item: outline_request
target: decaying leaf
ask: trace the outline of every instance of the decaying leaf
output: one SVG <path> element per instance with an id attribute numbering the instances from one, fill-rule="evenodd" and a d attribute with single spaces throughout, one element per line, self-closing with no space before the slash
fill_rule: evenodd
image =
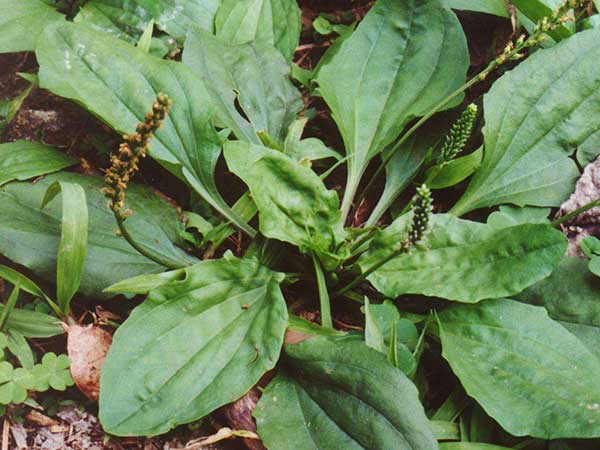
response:
<path id="1" fill-rule="evenodd" d="M 104 329 L 94 325 L 83 326 L 73 325 L 67 329 L 68 337 L 68 345 L 67 343 L 68 354 L 71 361 L 70 368 L 72 376 L 79 390 L 91 400 L 97 400 L 99 396 L 100 376 L 100 371 L 105 358 L 112 342 L 112 335 Z"/>

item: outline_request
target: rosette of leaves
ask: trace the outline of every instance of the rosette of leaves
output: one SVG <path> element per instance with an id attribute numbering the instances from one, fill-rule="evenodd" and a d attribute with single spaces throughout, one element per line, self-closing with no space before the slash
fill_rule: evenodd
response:
<path id="1" fill-rule="evenodd" d="M 337 160 L 318 140 L 302 139 L 300 94 L 289 79 L 289 58 L 297 41 L 297 4 L 266 1 L 222 2 L 215 11 L 213 26 L 200 31 L 190 27 L 182 61 L 165 61 L 126 41 L 98 32 L 84 23 L 53 23 L 46 27 L 36 46 L 41 87 L 79 103 L 119 133 L 130 133 L 143 121 L 159 91 L 171 98 L 174 107 L 156 124 L 148 154 L 206 204 L 188 214 L 198 231 L 220 234 L 203 262 L 181 250 L 174 218 L 155 204 L 149 215 L 148 192 L 126 188 L 132 214 L 127 220 L 127 242 L 114 236 L 115 219 L 96 202 L 97 188 L 85 192 L 90 214 L 88 252 L 76 252 L 77 268 L 68 279 L 63 269 L 57 297 L 63 316 L 75 291 L 118 293 L 145 296 L 116 332 L 101 375 L 100 419 L 107 433 L 118 435 L 154 435 L 202 418 L 244 395 L 269 371 L 276 370 L 255 412 L 259 435 L 270 450 L 305 449 L 406 449 L 527 447 L 529 437 L 542 440 L 600 438 L 597 345 L 598 312 L 592 300 L 598 289 L 588 278 L 579 289 L 586 301 L 558 304 L 554 290 L 575 265 L 562 262 L 568 241 L 547 219 L 549 210 L 519 207 L 559 206 L 579 172 L 571 157 L 577 146 L 592 142 L 600 129 L 598 49 L 599 29 L 585 30 L 533 55 L 498 79 L 483 99 L 483 148 L 459 158 L 474 122 L 475 108 L 468 108 L 453 130 L 452 123 L 464 110 L 461 93 L 507 60 L 516 61 L 546 33 L 557 31 L 569 9 L 582 5 L 570 0 L 536 25 L 530 37 L 517 37 L 481 74 L 466 83 L 468 56 L 465 36 L 453 11 L 442 0 L 378 0 L 353 32 L 349 30 L 324 55 L 314 80 L 343 138 L 346 157 Z M 0 241 L 9 257 L 36 271 L 35 257 L 7 244 L 23 224 L 33 223 L 48 186 L 32 201 L 24 199 L 14 213 L 0 217 L 12 225 L 0 228 Z M 362 227 L 358 191 L 370 163 L 381 164 L 375 174 L 386 174 L 386 185 L 374 218 Z M 68 386 L 65 358 L 48 355 L 30 371 L 39 377 L 39 388 Z M 229 170 L 248 190 L 237 203 L 226 202 L 214 179 L 221 153 Z M 462 195 L 450 213 L 432 213 L 430 188 L 422 185 L 413 197 L 413 186 L 427 180 L 439 188 L 452 187 Z M 65 231 L 44 237 L 46 248 L 72 250 L 72 210 L 66 208 Z M 344 309 L 365 318 L 364 328 L 351 333 L 334 329 L 334 316 Z M 245 234 L 237 258 L 217 245 L 236 229 Z M 297 302 L 320 311 L 321 325 L 306 322 L 290 312 Z M 0 192 L 0 199 L 39 189 L 34 184 L 9 182 Z M 6 368 L 7 391 L 22 393 L 24 373 Z M 329 172 L 345 163 L 348 182 L 339 188 L 328 182 Z M 431 370 L 441 366 L 450 386 L 434 386 Z M 54 177 L 98 188 L 98 181 L 61 174 Z M 304 342 L 283 345 L 287 329 L 301 334 Z M 188 27 L 185 22 L 158 24 L 166 31 Z M 69 205 L 47 203 L 54 218 Z M 394 218 L 388 226 L 375 225 L 390 209 Z M 63 201 L 79 189 L 60 186 Z M 449 151 L 438 161 L 434 154 L 440 144 Z M 118 250 L 108 262 L 102 258 L 113 244 Z M 419 126 L 433 116 L 433 131 Z M 503 205 L 485 222 L 491 207 Z M 324 163 L 314 169 L 307 159 Z M 470 177 L 465 190 L 458 184 Z"/>

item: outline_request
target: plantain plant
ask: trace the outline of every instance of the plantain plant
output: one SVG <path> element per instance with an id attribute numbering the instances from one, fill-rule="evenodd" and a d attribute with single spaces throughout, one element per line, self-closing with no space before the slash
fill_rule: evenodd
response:
<path id="1" fill-rule="evenodd" d="M 548 215 L 569 196 L 580 173 L 573 156 L 578 147 L 590 148 L 600 135 L 600 28 L 577 31 L 586 1 L 568 0 L 553 8 L 513 2 L 529 21 L 528 34 L 518 35 L 480 73 L 468 77 L 469 55 L 464 31 L 451 7 L 508 15 L 496 2 L 424 0 L 377 0 L 354 31 L 345 30 L 303 82 L 328 105 L 344 145 L 334 150 L 315 137 L 305 138 L 302 95 L 290 78 L 292 57 L 300 36 L 300 12 L 295 0 L 145 1 L 92 0 L 83 5 L 71 23 L 37 0 L 26 0 L 18 7 L 48 12 L 35 43 L 1 44 L 5 51 L 34 49 L 39 65 L 38 86 L 81 105 L 124 137 L 103 179 L 65 172 L 57 157 L 34 173 L 15 171 L 0 190 L 0 253 L 43 278 L 71 263 L 81 271 L 57 282 L 57 314 L 65 316 L 74 293 L 99 299 L 120 294 L 145 298 L 118 328 L 101 373 L 100 418 L 106 433 L 122 436 L 159 434 L 203 418 L 259 385 L 263 394 L 254 412 L 258 435 L 268 449 L 433 449 L 578 448 L 574 438 L 596 446 L 600 440 L 600 375 L 598 289 L 582 262 L 565 256 L 568 241 Z M 183 216 L 133 179 L 147 154 L 196 199 Z M 62 188 L 63 203 L 78 194 L 90 210 L 87 251 L 61 259 L 51 249 L 73 250 L 71 240 L 82 234 L 73 215 L 38 208 L 50 185 L 48 200 Z M 497 76 L 483 100 L 465 101 L 468 88 Z M 222 194 L 224 184 L 245 186 L 237 202 Z M 37 184 L 15 181 L 59 170 Z M 235 234 L 244 243 L 233 253 L 226 240 Z M 230 171 L 215 181 L 220 157 Z M 344 326 L 346 316 L 358 318 L 358 326 Z M 302 318 L 317 309 L 317 321 Z"/>

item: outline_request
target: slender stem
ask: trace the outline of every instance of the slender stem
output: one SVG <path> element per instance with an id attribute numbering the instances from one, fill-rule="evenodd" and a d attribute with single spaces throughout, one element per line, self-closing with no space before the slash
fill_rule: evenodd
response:
<path id="1" fill-rule="evenodd" d="M 350 247 L 349 249 L 351 253 L 352 253 L 359 249 L 362 245 L 370 240 L 375 232 L 376 232 L 378 228 L 373 226 L 371 227 L 365 227 L 365 230 L 369 230 L 359 237 L 354 241 L 350 243 Z"/>
<path id="2" fill-rule="evenodd" d="M 331 308 L 329 295 L 327 290 L 327 286 L 324 274 L 320 263 L 315 255 L 312 256 L 315 269 L 320 302 L 321 318 L 321 325 L 326 328 L 333 329 L 333 325 L 331 313 Z"/>
<path id="3" fill-rule="evenodd" d="M 389 255 L 374 264 L 368 269 L 343 288 L 333 293 L 333 298 L 340 296 L 344 294 L 356 286 L 364 280 L 375 271 L 388 262 L 392 259 L 404 253 L 405 253 L 406 249 L 402 247 L 396 250 Z"/>
<path id="4" fill-rule="evenodd" d="M 68 310 L 67 312 L 63 311 L 62 310 L 52 299 L 47 296 L 44 296 L 44 298 L 55 314 L 64 321 L 67 322 L 69 321 Z"/>
<path id="5" fill-rule="evenodd" d="M 425 123 L 445 106 L 460 94 L 474 85 L 478 82 L 484 80 L 489 73 L 497 67 L 497 62 L 493 61 L 481 72 L 466 83 L 457 89 L 444 99 L 433 107 L 429 112 L 420 119 L 395 143 L 390 152 L 387 153 L 382 162 L 374 174 L 356 202 L 358 205 L 373 187 L 377 179 L 383 172 L 398 149 Z"/>
<path id="6" fill-rule="evenodd" d="M 554 226 L 558 226 L 569 221 L 579 215 L 595 207 L 600 206 L 600 198 L 595 200 L 584 205 L 561 217 L 553 221 L 552 224 Z"/>
<path id="7" fill-rule="evenodd" d="M 18 299 L 20 291 L 20 285 L 18 282 L 14 287 L 7 301 L 2 310 L 0 317 L 0 331 L 3 331 L 7 320 L 15 305 Z"/>
<path id="8" fill-rule="evenodd" d="M 147 258 L 165 267 L 172 269 L 179 269 L 185 267 L 185 265 L 177 264 L 166 260 L 148 251 L 138 244 L 128 231 L 125 226 L 124 220 L 119 213 L 115 213 L 114 215 L 118 225 L 120 231 L 122 235 L 126 240 L 134 249 Z"/>

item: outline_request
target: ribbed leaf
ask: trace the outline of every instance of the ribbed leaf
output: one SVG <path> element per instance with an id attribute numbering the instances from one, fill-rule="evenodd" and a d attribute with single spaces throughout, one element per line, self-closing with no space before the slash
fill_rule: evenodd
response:
<path id="1" fill-rule="evenodd" d="M 540 50 L 496 82 L 484 99 L 485 126 L 484 131 L 484 155 L 481 167 L 475 174 L 466 192 L 451 212 L 460 215 L 478 208 L 506 203 L 540 206 L 557 206 L 568 197 L 579 174 L 576 164 L 569 157 L 577 146 L 600 129 L 600 67 L 596 62 L 600 54 L 600 28 L 579 33 L 546 50 Z"/>
<path id="2" fill-rule="evenodd" d="M 150 20 L 154 19 L 158 27 L 182 42 L 189 29 L 195 27 L 200 27 L 211 32 L 214 30 L 214 19 L 221 0 L 91 0 L 86 3 L 80 11 L 78 20 L 100 29 L 114 33 L 119 30 L 124 34 L 131 37 L 140 37 Z"/>
<path id="3" fill-rule="evenodd" d="M 164 271 L 162 267 L 142 256 L 121 237 L 114 234 L 117 227 L 113 214 L 107 206 L 105 198 L 100 190 L 104 181 L 100 178 L 58 172 L 34 183 L 22 182 L 9 183 L 0 188 L 0 253 L 17 263 L 27 267 L 39 277 L 54 282 L 57 272 L 57 255 L 61 233 L 62 210 L 60 200 L 53 201 L 42 210 L 40 206 L 49 186 L 57 180 L 78 184 L 85 190 L 89 215 L 88 245 L 81 285 L 79 291 L 86 296 L 102 295 L 102 290 L 118 281 L 137 275 Z M 127 221 L 128 228 L 140 244 L 167 259 L 182 264 L 192 264 L 198 261 L 176 247 L 173 242 L 181 242 L 182 225 L 175 209 L 157 196 L 149 189 L 131 184 L 127 193 L 128 205 L 134 213 Z"/>
<path id="4" fill-rule="evenodd" d="M 60 193 L 62 202 L 61 235 L 57 257 L 57 298 L 59 305 L 65 314 L 68 314 L 70 301 L 78 290 L 80 286 L 84 268 L 84 262 L 87 249 L 89 216 L 85 191 L 81 185 L 58 180 L 49 186 L 42 202 L 42 209 Z"/>
<path id="5" fill-rule="evenodd" d="M 0 185 L 4 184 L 9 181 L 18 180 L 24 180 L 60 170 L 67 167 L 77 164 L 77 160 L 60 151 L 41 143 L 24 141 L 19 141 L 10 143 L 0 144 Z"/>
<path id="6" fill-rule="evenodd" d="M 40 65 L 40 85 L 63 97 L 70 98 L 80 103 L 120 133 L 132 133 L 149 111 L 159 91 L 169 95 L 174 105 L 163 125 L 155 134 L 149 153 L 154 159 L 181 179 L 188 181 L 192 186 L 208 203 L 250 234 L 255 232 L 228 207 L 217 191 L 214 180 L 214 171 L 220 152 L 220 140 L 211 122 L 213 111 L 203 84 L 191 71 L 182 64 L 153 57 L 127 43 L 107 34 L 97 32 L 79 24 L 67 23 L 47 29 L 36 50 L 36 54 Z"/>
<path id="7" fill-rule="evenodd" d="M 527 435 L 547 439 L 566 437 L 600 437 L 600 385 L 596 382 L 600 368 L 600 361 L 592 355 L 586 347 L 560 325 L 549 318 L 545 309 L 503 299 L 483 302 L 476 305 L 458 305 L 450 307 L 439 314 L 440 334 L 444 356 L 467 391 L 506 431 L 517 436 Z"/>
<path id="8" fill-rule="evenodd" d="M 342 340 L 320 337 L 285 347 L 285 369 L 266 388 L 254 414 L 257 421 L 258 433 L 269 450 L 285 450 L 295 448 L 305 450 L 336 450 L 340 449 L 357 450 L 436 450 L 438 446 L 419 400 L 416 388 L 406 376 L 387 362 L 386 357 L 359 341 Z"/>
<path id="9" fill-rule="evenodd" d="M 217 408 L 242 396 L 277 362 L 287 324 L 287 309 L 279 287 L 283 276 L 267 269 L 254 260 L 223 259 L 203 262 L 186 269 L 186 279 L 169 282 L 152 291 L 144 303 L 136 308 L 115 334 L 113 343 L 102 370 L 100 398 L 100 419 L 106 432 L 118 435 L 151 435 L 163 433 L 178 425 L 199 419 Z"/>
<path id="10" fill-rule="evenodd" d="M 282 144 L 289 127 L 303 106 L 298 90 L 294 87 L 288 77 L 290 70 L 289 66 L 276 49 L 270 43 L 254 43 L 242 45 L 227 45 L 208 33 L 199 30 L 189 33 L 183 57 L 184 63 L 203 79 L 214 104 L 219 118 L 223 125 L 231 129 L 238 138 L 252 143 L 261 144 L 256 132 L 265 131 L 278 143 Z"/>
<path id="11" fill-rule="evenodd" d="M 40 0 L 0 0 L 0 53 L 28 51 L 34 50 L 35 44 L 39 35 L 48 24 L 55 22 L 59 22 L 64 20 L 64 16 Z"/>
<path id="12" fill-rule="evenodd" d="M 223 41 L 232 44 L 240 44 L 252 42 L 269 44 L 277 48 L 287 60 L 291 60 L 299 42 L 301 29 L 301 12 L 296 0 L 224 0 L 216 15 L 216 35 Z"/>
<path id="13" fill-rule="evenodd" d="M 229 169 L 243 180 L 249 188 L 259 211 L 260 231 L 264 236 L 295 244 L 305 253 L 315 252 L 325 264 L 334 257 L 337 246 L 344 240 L 345 233 L 339 207 L 339 202 L 336 192 L 327 189 L 320 178 L 310 169 L 280 152 L 265 147 L 248 144 L 240 141 L 230 141 L 225 146 L 224 153 Z"/>
<path id="14" fill-rule="evenodd" d="M 423 115 L 464 82 L 469 61 L 465 38 L 461 27 L 454 13 L 443 5 L 440 0 L 378 0 L 351 37 L 343 42 L 331 60 L 319 70 L 318 79 L 319 89 L 330 108 L 344 140 L 348 161 L 348 181 L 342 209 L 347 214 L 361 177 L 371 159 L 378 154 L 399 135 L 407 121 L 414 117 Z"/>
<path id="15" fill-rule="evenodd" d="M 423 245 L 406 254 L 394 258 L 372 274 L 368 278 L 379 291 L 390 297 L 396 297 L 403 294 L 421 294 L 470 303 L 489 298 L 496 298 L 515 294 L 547 276 L 558 266 L 566 250 L 567 242 L 565 236 L 547 224 L 524 224 L 498 230 L 493 226 L 458 219 L 450 215 L 434 215 L 432 222 L 432 228 Z M 366 271 L 375 263 L 390 254 L 395 246 L 405 238 L 408 224 L 408 215 L 401 217 L 376 237 L 369 251 L 358 260 L 361 270 Z"/>

